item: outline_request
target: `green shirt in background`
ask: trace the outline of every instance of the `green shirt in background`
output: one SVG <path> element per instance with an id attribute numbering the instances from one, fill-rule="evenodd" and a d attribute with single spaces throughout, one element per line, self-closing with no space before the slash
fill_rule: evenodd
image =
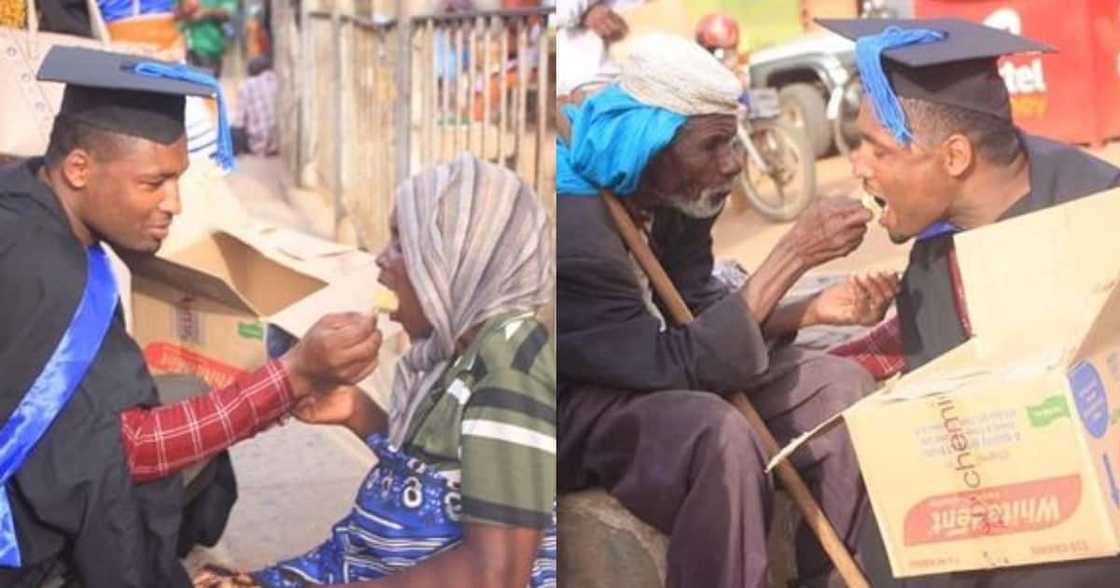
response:
<path id="1" fill-rule="evenodd" d="M 405 439 L 403 451 L 422 460 L 452 480 L 460 480 L 463 520 L 541 529 L 552 523 L 555 498 L 556 418 L 555 354 L 545 327 L 530 314 L 508 314 L 490 319 L 469 347 L 453 361 L 430 394 L 419 405 Z"/>
<path id="2" fill-rule="evenodd" d="M 213 58 L 223 56 L 227 46 L 227 41 L 222 22 L 211 19 L 202 20 L 184 23 L 183 29 L 186 35 L 189 48 L 200 55 Z M 238 0 L 199 0 L 199 10 L 224 9 L 233 17 L 238 9 Z"/>

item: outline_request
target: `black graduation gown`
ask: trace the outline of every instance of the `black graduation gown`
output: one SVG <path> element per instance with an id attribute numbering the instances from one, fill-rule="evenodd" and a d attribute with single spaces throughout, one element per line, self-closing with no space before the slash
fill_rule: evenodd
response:
<path id="1" fill-rule="evenodd" d="M 130 478 L 121 438 L 120 412 L 136 405 L 157 405 L 157 391 L 137 345 L 127 333 L 119 309 L 95 360 L 74 395 L 7 486 L 24 567 L 0 570 L 0 586 L 38 586 L 48 569 L 62 559 L 86 587 L 174 587 L 191 585 L 175 553 L 182 503 L 182 482 L 178 474 L 156 482 L 134 485 Z M 36 159 L 0 168 L 0 374 L 0 420 L 9 417 L 54 350 L 73 315 L 86 281 L 86 255 L 83 247 L 72 234 L 53 194 L 34 174 L 43 161 Z"/>
<path id="2" fill-rule="evenodd" d="M 900 293 L 897 300 L 903 349 L 907 363 L 907 371 L 914 370 L 964 342 L 965 336 L 957 313 L 949 274 L 948 253 L 952 246 L 952 236 L 947 234 L 915 243 L 912 247 L 909 264 L 902 280 Z M 1031 191 L 1001 216 L 1003 220 L 1097 193 L 1120 185 L 1120 169 L 1077 149 L 1039 137 L 1022 135 L 1030 163 L 1030 179 Z"/>
<path id="3" fill-rule="evenodd" d="M 952 245 L 952 235 L 943 235 L 914 244 L 897 301 L 901 336 L 908 371 L 918 368 L 965 341 L 950 282 L 948 253 Z M 870 516 L 864 526 L 861 541 L 860 558 L 864 560 L 872 585 L 876 587 L 932 588 L 999 587 L 1060 587 L 1064 588 L 1120 586 L 1120 558 L 1009 568 L 1000 571 L 947 574 L 899 580 L 893 579 L 874 516 Z M 1003 220 L 1097 193 L 1120 185 L 1120 169 L 1075 148 L 1035 136 L 1022 135 L 1030 164 L 1030 191 L 1001 216 Z"/>

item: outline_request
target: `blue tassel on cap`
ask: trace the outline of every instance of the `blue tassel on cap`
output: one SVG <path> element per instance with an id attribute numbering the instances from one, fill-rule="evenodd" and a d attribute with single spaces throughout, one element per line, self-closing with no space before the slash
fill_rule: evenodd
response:
<path id="1" fill-rule="evenodd" d="M 212 76 L 185 65 L 169 65 L 151 62 L 142 62 L 135 65 L 134 70 L 137 74 L 184 81 L 205 86 L 211 89 L 216 96 L 219 114 L 217 148 L 213 158 L 216 163 L 226 171 L 232 171 L 235 166 L 235 159 L 233 151 L 233 143 L 223 91 L 220 82 Z"/>
<path id="2" fill-rule="evenodd" d="M 889 26 L 881 33 L 860 38 L 856 41 L 855 50 L 857 66 L 861 75 L 864 91 L 870 98 L 876 115 L 881 124 L 890 132 L 901 145 L 908 146 L 913 137 L 908 125 L 905 114 L 898 99 L 890 85 L 882 66 L 882 52 L 897 47 L 943 41 L 946 37 L 945 32 L 928 29 L 902 29 L 896 26 Z"/>

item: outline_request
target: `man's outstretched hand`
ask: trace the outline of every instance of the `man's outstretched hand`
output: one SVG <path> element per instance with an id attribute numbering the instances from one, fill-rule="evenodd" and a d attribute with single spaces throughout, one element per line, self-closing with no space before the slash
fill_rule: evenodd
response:
<path id="1" fill-rule="evenodd" d="M 874 326 L 883 319 L 899 290 L 900 276 L 894 272 L 878 272 L 863 276 L 853 276 L 841 283 L 825 289 L 811 302 L 808 312 L 807 323 L 814 324 L 845 326 Z"/>
<path id="2" fill-rule="evenodd" d="M 260 588 L 249 574 L 226 569 L 215 565 L 206 565 L 192 580 L 192 588 Z"/>
<path id="3" fill-rule="evenodd" d="M 377 327 L 377 315 L 354 313 L 337 313 L 323 316 L 292 349 L 281 358 L 286 368 L 296 397 L 302 397 L 315 391 L 325 391 L 341 385 L 355 384 L 373 372 L 377 365 L 377 358 L 383 336 Z"/>

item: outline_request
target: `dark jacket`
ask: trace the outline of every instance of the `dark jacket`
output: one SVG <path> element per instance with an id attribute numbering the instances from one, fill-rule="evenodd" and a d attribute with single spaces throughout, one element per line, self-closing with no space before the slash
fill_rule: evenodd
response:
<path id="1" fill-rule="evenodd" d="M 187 587 L 191 584 L 175 553 L 182 506 L 182 482 L 178 475 L 136 486 L 131 479 L 122 443 L 120 413 L 133 406 L 157 404 L 156 389 L 139 349 L 127 333 L 119 307 L 98 354 L 79 387 L 6 488 L 13 512 L 23 563 L 20 569 L 0 569 L 0 586 L 37 586 L 48 569 L 62 559 L 86 587 Z M 53 193 L 34 175 L 42 160 L 30 160 L 0 169 L 0 374 L 0 419 L 7 420 L 56 347 L 73 315 L 86 281 L 86 253 L 72 233 Z"/>
<path id="2" fill-rule="evenodd" d="M 958 317 L 949 274 L 948 255 L 952 245 L 952 235 L 948 234 L 915 243 L 911 251 L 909 264 L 902 281 L 898 304 L 903 351 L 907 361 L 907 371 L 914 370 L 965 341 L 965 334 Z M 1012 206 L 999 220 L 1004 220 L 1099 192 L 1120 185 L 1120 169 L 1077 149 L 1036 136 L 1022 135 L 1030 166 L 1029 172 L 1031 191 Z"/>
<path id="3" fill-rule="evenodd" d="M 962 343 L 964 338 L 951 289 L 947 254 L 952 245 L 952 235 L 946 235 L 914 244 L 898 303 L 901 333 L 909 369 L 915 369 Z M 1013 568 L 987 572 L 968 572 L 895 580 L 892 576 L 874 517 L 869 517 L 862 533 L 860 552 L 873 586 L 886 588 L 1059 587 L 1102 587 L 1120 585 L 1120 557 Z M 1030 192 L 1013 205 L 999 220 L 1003 220 L 1097 193 L 1120 185 L 1120 169 L 1075 148 L 1038 137 L 1023 135 L 1030 166 Z"/>
<path id="4" fill-rule="evenodd" d="M 685 327 L 664 327 L 644 302 L 638 272 L 600 197 L 559 196 L 557 202 L 558 243 L 557 258 L 557 326 L 560 391 L 582 384 L 637 391 L 692 389 L 724 393 L 739 389 L 768 367 L 768 351 L 760 330 L 740 295 L 729 295 L 712 277 L 713 259 L 711 229 L 716 219 L 692 219 L 670 209 L 657 210 L 650 233 L 650 246 L 697 318 Z M 661 311 L 667 323 L 673 324 L 669 313 Z"/>

